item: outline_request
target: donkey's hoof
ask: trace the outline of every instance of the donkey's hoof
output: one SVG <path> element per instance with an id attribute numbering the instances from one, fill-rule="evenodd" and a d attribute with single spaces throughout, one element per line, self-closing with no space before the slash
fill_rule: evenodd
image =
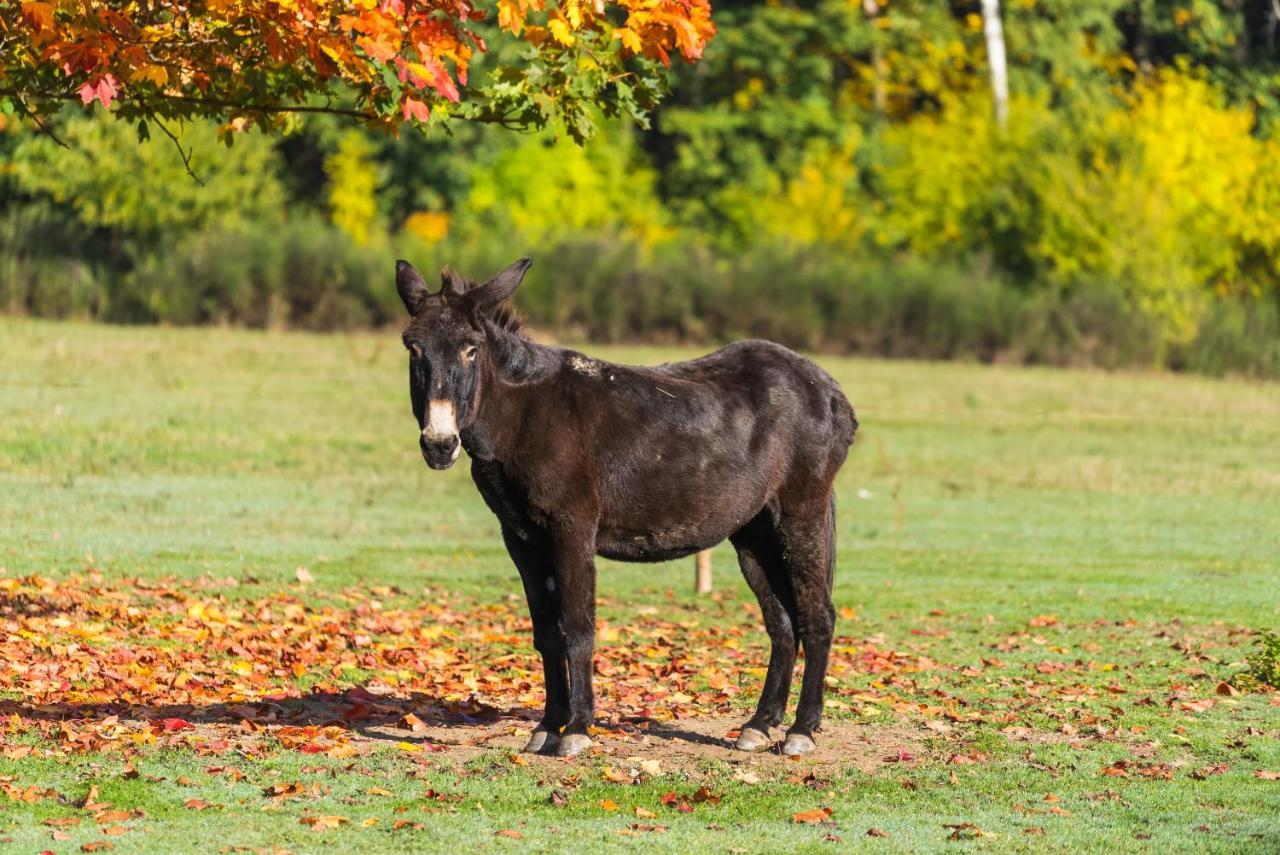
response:
<path id="1" fill-rule="evenodd" d="M 782 748 L 782 754 L 788 756 L 799 756 L 813 752 L 816 747 L 814 740 L 808 735 L 801 733 L 790 733 L 786 738 Z"/>
<path id="2" fill-rule="evenodd" d="M 535 753 L 552 752 L 556 748 L 560 738 L 559 734 L 544 730 L 535 730 L 523 749 L 524 753 Z"/>
<path id="3" fill-rule="evenodd" d="M 767 734 L 755 728 L 743 727 L 734 745 L 737 750 L 751 752 L 758 752 L 768 749 L 772 743 Z"/>
<path id="4" fill-rule="evenodd" d="M 593 742 L 586 734 L 566 734 L 560 738 L 560 742 L 555 751 L 556 755 L 562 757 L 572 757 L 577 755 L 592 746 Z"/>

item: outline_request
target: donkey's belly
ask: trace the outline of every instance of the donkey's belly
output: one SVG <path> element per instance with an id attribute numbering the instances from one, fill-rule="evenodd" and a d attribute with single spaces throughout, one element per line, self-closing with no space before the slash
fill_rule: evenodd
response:
<path id="1" fill-rule="evenodd" d="M 606 515 L 597 531 L 596 548 L 599 554 L 615 560 L 642 562 L 660 561 L 678 558 L 709 548 L 726 539 L 757 515 L 766 502 L 766 496 L 753 490 L 734 491 L 728 490 L 713 496 L 687 495 L 666 504 L 661 510 L 645 507 L 637 512 L 625 515 Z"/>
<path id="2" fill-rule="evenodd" d="M 630 562 L 655 562 L 681 558 L 711 547 L 727 538 L 736 528 L 714 532 L 705 531 L 682 530 L 678 528 L 632 535 L 603 531 L 597 533 L 596 553 L 614 560 Z"/>

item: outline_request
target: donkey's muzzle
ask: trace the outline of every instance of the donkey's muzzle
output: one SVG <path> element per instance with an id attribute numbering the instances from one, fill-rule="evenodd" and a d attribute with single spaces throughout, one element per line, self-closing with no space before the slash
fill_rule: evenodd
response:
<path id="1" fill-rule="evenodd" d="M 424 434 L 420 439 L 420 446 L 424 459 L 429 467 L 436 470 L 444 470 L 449 468 L 458 458 L 460 451 L 460 441 L 457 435 L 440 438 L 428 439 Z"/>

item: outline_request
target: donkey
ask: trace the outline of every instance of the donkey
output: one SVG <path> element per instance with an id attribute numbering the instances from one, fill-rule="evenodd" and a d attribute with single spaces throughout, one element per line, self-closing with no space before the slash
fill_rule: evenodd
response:
<path id="1" fill-rule="evenodd" d="M 524 257 L 481 284 L 444 268 L 439 291 L 432 293 L 412 264 L 397 261 L 396 286 L 411 319 L 402 336 L 409 356 L 410 399 L 420 430 L 419 446 L 429 468 L 447 470 L 465 447 L 478 491 L 499 521 L 504 543 L 522 579 L 544 672 L 546 707 L 524 750 L 570 757 L 589 747 L 594 714 L 595 556 L 639 563 L 680 558 L 730 539 L 748 584 L 759 601 L 772 647 L 758 710 L 741 729 L 735 748 L 754 752 L 772 747 L 770 729 L 780 724 L 786 711 L 798 645 L 804 645 L 805 664 L 796 717 L 781 748 L 785 755 L 801 755 L 814 750 L 835 618 L 831 595 L 835 542 L 834 480 L 854 437 L 858 421 L 839 385 L 812 361 L 767 341 L 741 341 L 698 359 L 652 367 L 621 366 L 563 348 L 538 345 L 525 336 L 509 302 L 532 262 Z"/>

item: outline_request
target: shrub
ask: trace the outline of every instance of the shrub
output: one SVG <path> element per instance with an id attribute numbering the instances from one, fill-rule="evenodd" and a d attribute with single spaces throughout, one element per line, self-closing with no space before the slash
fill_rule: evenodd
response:
<path id="1" fill-rule="evenodd" d="M 344 232 L 311 217 L 293 218 L 280 229 L 237 227 L 193 235 L 167 253 L 151 256 L 128 280 L 127 290 L 140 317 L 117 317 L 121 320 L 161 320 L 180 324 L 223 323 L 262 327 L 291 327 L 328 330 L 385 323 L 398 314 L 399 307 L 389 272 L 388 251 L 385 247 L 359 247 Z"/>
<path id="2" fill-rule="evenodd" d="M 1268 688 L 1275 689 L 1280 688 L 1280 632 L 1272 630 L 1259 631 L 1256 641 L 1256 649 L 1248 658 L 1247 670 L 1236 676 L 1232 681 L 1241 688 L 1247 689 Z"/>

